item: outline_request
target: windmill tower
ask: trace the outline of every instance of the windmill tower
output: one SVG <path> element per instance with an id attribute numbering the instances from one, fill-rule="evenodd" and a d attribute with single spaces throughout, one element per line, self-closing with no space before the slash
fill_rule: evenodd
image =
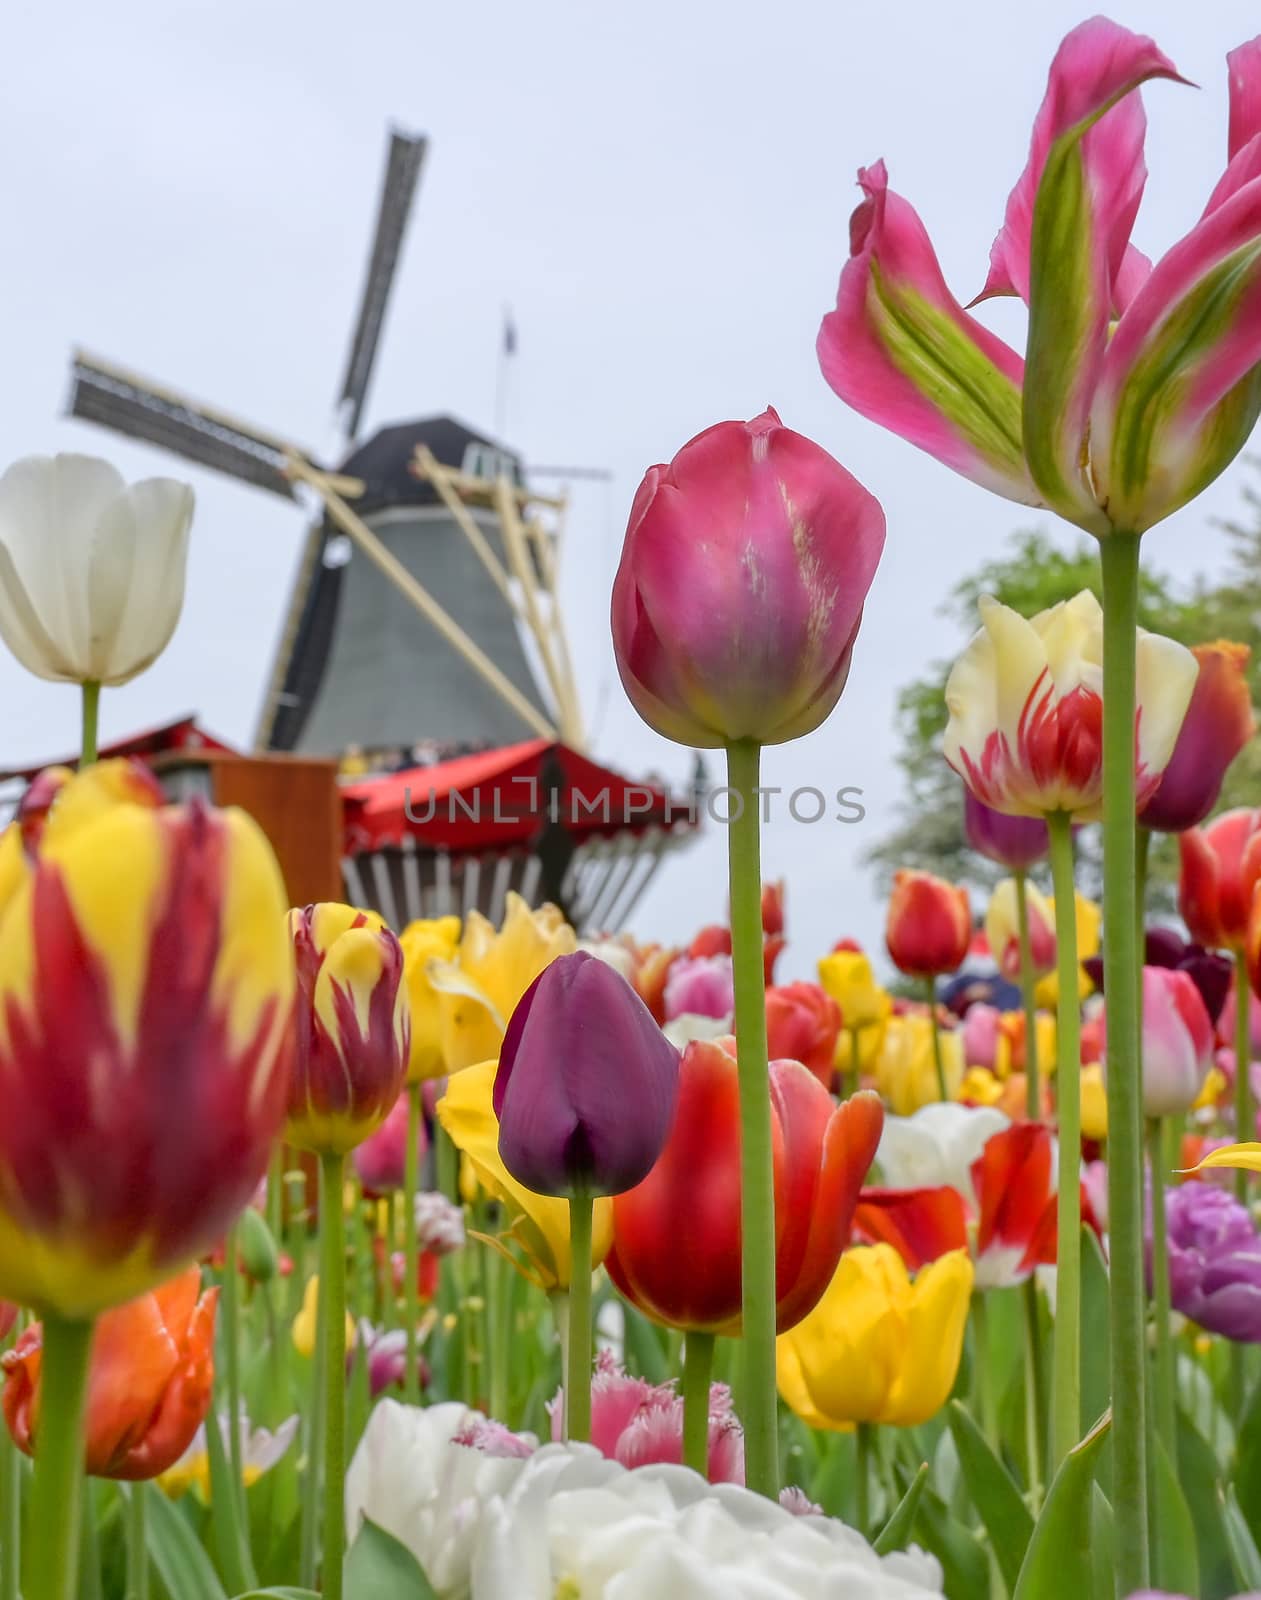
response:
<path id="1" fill-rule="evenodd" d="M 675 802 L 660 786 L 636 785 L 590 761 L 556 588 L 566 496 L 536 491 L 520 458 L 504 445 L 443 414 L 362 433 L 365 405 L 404 237 L 426 152 L 426 140 L 394 130 L 338 407 L 344 438 L 337 460 L 327 465 L 282 433 L 268 431 L 78 349 L 73 355 L 70 414 L 166 450 L 296 504 L 314 504 L 264 694 L 255 748 L 316 758 L 366 752 L 369 777 L 341 788 L 341 874 L 348 898 L 377 908 L 392 922 L 477 908 L 498 922 L 508 891 L 561 903 L 579 927 L 621 927 L 668 853 L 695 834 L 694 804 Z M 448 811 L 419 822 L 408 798 L 411 777 L 418 790 L 449 797 Z M 457 747 L 482 752 L 409 773 L 422 743 L 428 759 Z M 526 815 L 511 798 L 524 788 L 533 797 Z M 480 807 L 476 827 L 467 820 L 473 801 Z M 620 813 L 609 812 L 608 795 L 619 796 Z"/>
<path id="2" fill-rule="evenodd" d="M 286 498 L 314 498 L 318 515 L 307 532 L 265 694 L 255 742 L 258 748 L 339 756 L 350 748 L 403 752 L 418 743 L 496 745 L 537 736 L 582 748 L 584 732 L 555 585 L 566 497 L 533 491 L 517 455 L 447 415 L 428 417 L 361 435 L 365 405 L 428 140 L 394 130 L 391 135 L 373 238 L 338 403 L 345 438 L 341 458 L 330 470 L 300 445 L 79 350 L 73 356 L 70 413 Z"/>

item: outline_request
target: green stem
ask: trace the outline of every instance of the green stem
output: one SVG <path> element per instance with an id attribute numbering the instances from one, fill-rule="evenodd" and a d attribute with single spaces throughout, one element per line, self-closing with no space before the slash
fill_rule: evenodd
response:
<path id="1" fill-rule="evenodd" d="M 322 1313 L 318 1317 L 312 1369 L 313 1376 L 312 1397 L 306 1420 L 305 1471 L 302 1481 L 302 1498 L 300 1540 L 300 1582 L 304 1588 L 313 1588 L 317 1576 L 319 1547 L 320 1465 L 322 1459 L 325 1422 L 325 1388 L 319 1377 L 324 1371 L 325 1328 Z M 320 1290 L 321 1306 L 324 1286 L 321 1281 Z"/>
<path id="2" fill-rule="evenodd" d="M 571 1259 L 569 1348 L 566 1372 L 566 1440 L 589 1442 L 591 1429 L 592 1311 L 591 1301 L 593 1197 L 582 1192 L 571 1197 L 569 1202 Z"/>
<path id="3" fill-rule="evenodd" d="M 278 1251 L 283 1247 L 285 1147 L 283 1141 L 278 1139 L 275 1144 L 269 1162 L 266 1193 L 266 1218 L 269 1230 Z"/>
<path id="4" fill-rule="evenodd" d="M 568 1438 L 568 1392 L 570 1333 L 570 1296 L 568 1290 L 558 1289 L 550 1293 L 548 1298 L 551 1305 L 560 1353 L 560 1368 L 562 1376 L 562 1418 L 565 1437 Z"/>
<path id="5" fill-rule="evenodd" d="M 1177 1463 L 1176 1396 L 1176 1355 L 1170 1331 L 1170 1285 L 1165 1202 L 1165 1124 L 1159 1117 L 1149 1121 L 1150 1181 L 1152 1234 L 1151 1258 L 1155 1329 L 1154 1368 L 1155 1392 L 1154 1424 L 1172 1463 Z"/>
<path id="6" fill-rule="evenodd" d="M 21 1504 L 22 1470 L 18 1451 L 7 1428 L 0 1425 L 0 1600 L 19 1600 L 21 1537 Z M 21 1322 L 15 1326 L 15 1337 Z"/>
<path id="7" fill-rule="evenodd" d="M 101 1568 L 101 1543 L 98 1524 L 99 1516 L 100 1492 L 105 1485 L 90 1477 L 86 1477 L 83 1490 L 83 1506 L 80 1545 L 79 1600 L 103 1600 L 104 1595 Z"/>
<path id="8" fill-rule="evenodd" d="M 761 869 L 758 801 L 760 745 L 744 739 L 727 746 L 728 783 L 735 807 L 728 828 L 731 926 L 733 953 L 741 1135 L 742 1321 L 745 1371 L 743 1395 L 747 1487 L 775 1499 L 779 1490 L 776 1370 L 776 1292 L 775 1215 L 761 906 Z"/>
<path id="9" fill-rule="evenodd" d="M 93 765 L 97 761 L 99 709 L 101 686 L 99 682 L 83 682 L 81 689 L 82 721 L 81 754 L 81 769 Z"/>
<path id="10" fill-rule="evenodd" d="M 225 1240 L 222 1303 L 222 1336 L 229 1435 L 228 1451 L 233 1491 L 242 1503 L 244 1492 L 242 1446 L 240 1432 L 242 1393 L 240 1362 L 240 1277 L 238 1259 L 238 1234 L 235 1226 L 229 1230 Z"/>
<path id="11" fill-rule="evenodd" d="M 492 1322 L 489 1354 L 490 1380 L 490 1410 L 493 1417 L 510 1427 L 512 1346 L 516 1273 L 511 1265 L 498 1251 L 490 1252 L 491 1310 Z"/>
<path id="12" fill-rule="evenodd" d="M 1114 531 L 1101 541 L 1103 608 L 1103 742 L 1104 962 L 1107 1017 L 1108 1205 L 1110 1241 L 1110 1364 L 1116 1567 L 1119 1593 L 1128 1593 L 1148 1587 L 1148 1553 L 1145 1397 L 1146 1361 L 1142 1166 L 1142 1100 L 1139 1060 L 1140 1016 L 1138 987 L 1134 751 L 1136 700 L 1136 645 L 1139 537 Z"/>
<path id="13" fill-rule="evenodd" d="M 1035 990 L 1036 980 L 1033 964 L 1029 924 L 1026 871 L 1022 869 L 1014 873 L 1016 896 L 1020 965 L 1020 984 L 1025 1020 L 1026 1102 L 1026 1114 L 1031 1121 L 1040 1116 L 1040 1092 Z"/>
<path id="14" fill-rule="evenodd" d="M 1249 1067 L 1251 1054 L 1250 1006 L 1251 994 L 1245 953 L 1241 950 L 1235 954 L 1235 1083 L 1234 1096 L 1235 1136 L 1237 1141 L 1251 1141 L 1256 1138 L 1255 1111 L 1252 1102 Z M 1235 1173 L 1236 1194 L 1241 1203 L 1248 1203 L 1248 1173 L 1241 1169 Z"/>
<path id="15" fill-rule="evenodd" d="M 1025 1407 L 1027 1480 L 1031 1508 L 1036 1516 L 1042 1502 L 1042 1357 L 1037 1284 L 1031 1275 L 1022 1286 L 1022 1301 L 1025 1363 Z"/>
<path id="16" fill-rule="evenodd" d="M 343 1589 L 345 1440 L 346 1328 L 345 1252 L 343 1199 L 345 1156 L 335 1152 L 321 1154 L 320 1232 L 321 1236 L 321 1268 L 318 1304 L 323 1333 L 324 1443 L 324 1509 L 321 1571 L 323 1600 L 341 1600 Z"/>
<path id="17" fill-rule="evenodd" d="M 146 1496 L 147 1484 L 141 1480 L 130 1485 L 127 1513 L 127 1600 L 149 1600 L 149 1562 L 147 1542 Z M 217 1418 L 211 1417 L 208 1425 L 217 1426 Z"/>
<path id="18" fill-rule="evenodd" d="M 988 1324 L 988 1310 L 984 1290 L 973 1293 L 971 1305 L 973 1324 L 976 1381 L 982 1430 L 987 1441 L 996 1452 L 1000 1446 L 994 1380 L 994 1371 Z"/>
<path id="19" fill-rule="evenodd" d="M 419 1255 L 416 1212 L 419 1160 L 418 1149 L 421 1120 L 421 1082 L 407 1084 L 408 1120 L 403 1205 L 405 1276 L 404 1291 L 406 1340 L 405 1397 L 409 1404 L 419 1404 L 420 1393 L 419 1374 L 418 1324 L 419 1319 L 418 1268 Z"/>
<path id="20" fill-rule="evenodd" d="M 684 1348 L 683 1393 L 684 1408 L 683 1463 L 704 1477 L 708 1478 L 708 1448 L 710 1384 L 714 1358 L 715 1336 L 709 1332 L 688 1331 Z"/>
<path id="21" fill-rule="evenodd" d="M 1080 1006 L 1077 983 L 1078 966 L 1072 832 L 1070 814 L 1060 811 L 1047 816 L 1056 924 L 1058 988 L 1057 1011 L 1057 1103 L 1059 1148 L 1056 1315 L 1052 1383 L 1051 1463 L 1054 1471 L 1081 1438 L 1080 1350 L 1081 1258 L 1080 1169 L 1081 1134 L 1080 1109 Z"/>
<path id="22" fill-rule="evenodd" d="M 30 1551 L 26 1600 L 76 1600 L 85 1444 L 86 1397 L 93 1324 L 89 1321 L 71 1321 L 50 1313 L 44 1317 L 41 1378 L 42 1404 L 37 1436 L 33 1500 L 29 1527 Z"/>
<path id="23" fill-rule="evenodd" d="M 932 977 L 926 980 L 926 995 L 932 1040 L 935 1070 L 939 1099 L 944 1102 L 949 1098 L 947 1090 L 937 1013 L 936 992 L 936 984 Z"/>
<path id="24" fill-rule="evenodd" d="M 870 1481 L 871 1457 L 874 1429 L 871 1423 L 861 1422 L 856 1426 L 855 1510 L 855 1527 L 865 1537 L 869 1534 L 870 1512 Z"/>

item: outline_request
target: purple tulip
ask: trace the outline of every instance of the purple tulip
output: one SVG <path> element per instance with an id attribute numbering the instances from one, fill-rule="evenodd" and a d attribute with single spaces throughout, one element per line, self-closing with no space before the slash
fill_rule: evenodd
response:
<path id="1" fill-rule="evenodd" d="M 1261 1343 L 1261 1240 L 1248 1210 L 1231 1195 L 1211 1184 L 1193 1181 L 1166 1190 L 1166 1202 L 1171 1298 L 1174 1309 L 1205 1329 L 1237 1342 Z"/>
<path id="2" fill-rule="evenodd" d="M 555 959 L 525 992 L 507 1026 L 494 1086 L 493 1105 L 500 1124 L 499 1153 L 508 1171 L 527 1188 L 544 1195 L 618 1194 L 637 1185 L 654 1166 L 670 1130 L 677 1090 L 679 1057 L 629 983 L 608 964 L 582 951 Z"/>
<path id="3" fill-rule="evenodd" d="M 1049 846 L 1047 825 L 1042 819 L 1007 815 L 988 806 L 965 788 L 964 797 L 964 826 L 966 838 L 971 848 L 1012 872 L 1023 871 L 1047 855 Z"/>
<path id="4" fill-rule="evenodd" d="M 1232 987 L 1233 963 L 1228 957 L 1207 950 L 1199 944 L 1186 942 L 1173 928 L 1157 927 L 1146 930 L 1144 966 L 1184 971 L 1199 991 L 1212 1023 L 1217 1026 Z M 1081 963 L 1101 994 L 1104 989 L 1103 962 L 1101 957 L 1092 957 Z"/>

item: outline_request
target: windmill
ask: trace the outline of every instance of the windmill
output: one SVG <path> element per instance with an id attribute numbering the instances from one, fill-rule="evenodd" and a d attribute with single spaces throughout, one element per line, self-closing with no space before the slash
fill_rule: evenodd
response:
<path id="1" fill-rule="evenodd" d="M 582 715 L 556 589 L 567 495 L 534 489 L 518 454 L 452 417 L 439 414 L 362 433 L 365 407 L 404 239 L 427 151 L 427 138 L 393 129 L 359 306 L 337 403 L 344 448 L 330 466 L 293 441 L 79 349 L 73 352 L 69 413 L 299 504 L 313 501 L 318 514 L 306 533 L 265 691 L 254 743 L 259 751 L 354 758 L 367 771 L 408 767 L 423 745 L 428 756 L 507 747 L 503 772 L 524 772 L 515 752 L 533 741 L 544 788 L 537 828 L 525 844 L 481 848 L 476 841 L 426 843 L 422 830 L 392 822 L 363 846 L 347 843 L 343 867 L 348 890 L 401 918 L 481 906 L 495 921 L 508 888 L 598 913 L 607 927 L 626 917 L 668 848 L 684 836 L 667 802 L 619 827 L 568 831 L 555 798 L 585 759 Z M 371 796 L 347 790 L 347 817 L 371 810 Z M 577 474 L 542 468 L 549 481 Z M 388 812 L 406 819 L 406 801 Z"/>

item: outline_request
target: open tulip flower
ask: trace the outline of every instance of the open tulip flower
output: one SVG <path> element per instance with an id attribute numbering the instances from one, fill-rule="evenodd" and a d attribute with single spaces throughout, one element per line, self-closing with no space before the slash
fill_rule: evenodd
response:
<path id="1" fill-rule="evenodd" d="M 508 1207 L 513 1217 L 505 1240 L 497 1241 L 526 1277 L 548 1292 L 568 1289 L 571 1278 L 568 1205 L 566 1200 L 532 1191 L 510 1174 L 500 1154 L 500 1129 L 492 1101 L 498 1063 L 494 1059 L 453 1074 L 437 1107 L 438 1118 L 445 1131 L 470 1162 L 480 1184 Z M 599 1267 L 609 1249 L 612 1235 L 612 1202 L 597 1198 L 593 1211 L 592 1264 Z"/>
<path id="2" fill-rule="evenodd" d="M 720 422 L 685 444 L 670 464 L 649 468 L 633 504 L 612 600 L 612 631 L 618 669 L 628 697 L 646 723 L 667 738 L 696 748 L 719 748 L 743 739 L 770 745 L 799 737 L 819 726 L 837 703 L 845 684 L 865 601 L 883 548 L 886 522 L 878 502 L 843 467 L 815 443 L 783 426 L 773 409 L 749 422 Z"/>
<path id="3" fill-rule="evenodd" d="M 926 979 L 954 972 L 967 956 L 972 934 L 969 899 L 966 889 L 926 872 L 903 869 L 895 873 L 886 924 L 886 941 L 890 957 L 902 973 Z"/>
<path id="4" fill-rule="evenodd" d="M 187 485 L 165 478 L 148 479 L 129 487 L 109 462 L 85 455 L 63 454 L 52 457 L 30 457 L 12 464 L 0 479 L 0 636 L 24 667 L 38 677 L 72 683 L 124 685 L 151 665 L 170 641 L 182 610 L 189 529 L 193 512 L 193 492 Z"/>
<path id="5" fill-rule="evenodd" d="M 293 1145 L 318 1152 L 346 1153 L 384 1124 L 403 1087 L 409 1056 L 409 1019 L 400 943 L 377 914 L 333 902 L 291 911 L 289 921 L 298 978 L 297 1052 L 286 1135 Z"/>
<path id="6" fill-rule="evenodd" d="M 673 1124 L 661 1156 L 644 1182 L 613 1200 L 614 1243 L 606 1265 L 615 1284 L 637 1309 L 668 1327 L 735 1335 L 741 1328 L 739 1124 L 735 1040 L 692 1042 L 683 1054 Z M 824 1291 L 849 1235 L 853 1207 L 879 1140 L 884 1115 L 877 1097 L 864 1091 L 837 1107 L 815 1077 L 797 1061 L 774 1061 L 770 1068 L 775 1199 L 777 1326 L 782 1332 L 806 1313 Z"/>
<path id="7" fill-rule="evenodd" d="M 974 1276 L 966 1251 L 953 1251 L 925 1267 L 912 1282 L 902 1257 L 888 1244 L 852 1248 L 843 1255 L 825 1292 L 810 1314 L 778 1339 L 777 1362 L 780 1394 L 793 1411 L 811 1427 L 844 1431 L 864 1422 L 914 1427 L 935 1415 L 947 1401 L 957 1375 Z"/>
<path id="8" fill-rule="evenodd" d="M 800 981 L 766 990 L 766 1005 L 769 1053 L 771 1058 L 796 1060 L 807 1066 L 826 1088 L 830 1088 L 834 1076 L 837 1045 L 842 1028 L 842 1012 L 836 1001 L 818 984 Z"/>
<path id="9" fill-rule="evenodd" d="M 439 918 L 416 920 L 406 926 L 399 937 L 404 963 L 404 976 L 410 1020 L 410 1047 L 407 1076 L 409 1082 L 425 1081 L 444 1075 L 447 1070 L 442 1051 L 442 1006 L 430 976 L 431 961 L 452 962 L 456 957 L 461 935 L 461 920 L 453 915 Z"/>
<path id="10" fill-rule="evenodd" d="M 1223 641 L 1191 647 L 1199 668 L 1195 686 L 1173 753 L 1156 788 L 1139 810 L 1139 820 L 1149 829 L 1178 833 L 1201 824 L 1217 804 L 1226 770 L 1255 733 L 1256 726 L 1246 672 L 1250 652 L 1246 645 Z"/>
<path id="11" fill-rule="evenodd" d="M 1204 828 L 1191 828 L 1180 835 L 1181 869 L 1179 888 L 1179 910 L 1193 938 L 1206 947 L 1240 952 L 1245 946 L 1248 921 L 1256 886 L 1261 879 L 1261 809 L 1241 808 L 1221 814 Z"/>
<path id="12" fill-rule="evenodd" d="M 506 895 L 504 920 L 498 932 L 480 912 L 470 912 L 454 959 L 431 959 L 427 975 L 438 995 L 441 1051 L 445 1071 L 453 1073 L 498 1055 L 509 1018 L 525 991 L 551 961 L 576 949 L 576 935 L 556 906 L 548 904 L 533 910 L 515 891 Z"/>
<path id="13" fill-rule="evenodd" d="M 97 1477 L 142 1481 L 160 1476 L 184 1454 L 206 1417 L 212 1395 L 214 1326 L 218 1290 L 212 1289 L 200 1296 L 200 1269 L 194 1264 L 173 1279 L 133 1301 L 106 1312 L 97 1323 L 93 1337 L 88 1381 L 86 1470 Z M 21 1335 L 14 1349 L 0 1358 L 4 1375 L 3 1410 L 12 1438 L 27 1455 L 37 1453 L 42 1392 L 43 1328 L 35 1322 Z"/>
<path id="14" fill-rule="evenodd" d="M 1019 978 L 1021 962 L 1017 897 L 1018 892 L 1015 880 L 1007 877 L 995 887 L 987 907 L 985 923 L 986 936 L 992 954 L 1003 976 L 1012 980 Z M 1054 969 L 1057 949 L 1053 910 L 1047 900 L 1033 884 L 1025 887 L 1029 925 L 1030 957 L 1034 974 L 1043 975 Z"/>
<path id="15" fill-rule="evenodd" d="M 976 797 L 997 810 L 1030 817 L 1065 811 L 1079 821 L 1098 820 L 1102 799 L 1102 685 L 1103 619 L 1099 602 L 1090 590 L 1027 619 L 987 595 L 979 601 L 982 625 L 952 669 L 945 688 L 949 719 L 942 744 L 946 758 Z M 1154 792 L 1173 753 L 1199 670 L 1192 652 L 1174 641 L 1140 630 L 1137 655 L 1136 782 L 1140 805 Z"/>
<path id="16" fill-rule="evenodd" d="M 1019 294 L 1030 305 L 1029 341 L 1025 360 L 968 313 L 950 293 L 923 224 L 909 203 L 890 190 L 883 161 L 858 173 L 864 198 L 850 222 L 851 255 L 841 274 L 836 310 L 824 318 L 817 346 L 824 377 L 846 403 L 991 490 L 1026 505 L 1046 506 L 1097 536 L 1115 529 L 1138 534 L 1196 496 L 1242 449 L 1258 413 L 1250 379 L 1261 356 L 1261 334 L 1251 313 L 1261 215 L 1257 135 L 1261 133 L 1261 51 L 1246 45 L 1230 55 L 1229 163 L 1192 230 L 1154 267 L 1129 243 L 1146 176 L 1141 84 L 1153 78 L 1179 79 L 1175 67 L 1152 41 L 1098 16 L 1069 32 L 1052 62 L 1045 100 L 1036 118 L 1029 162 L 1008 202 L 982 296 Z M 1220 296 L 1220 316 L 1196 317 L 1193 308 Z"/>
<path id="17" fill-rule="evenodd" d="M 0 915 L 0 1070 L 9 1089 L 0 1130 L 0 1293 L 40 1310 L 79 1320 L 134 1297 L 211 1248 L 255 1192 L 283 1118 L 292 1065 L 293 963 L 285 931 L 283 883 L 272 850 L 256 824 L 237 810 L 118 804 L 71 824 L 69 785 L 44 831 L 36 860 Z"/>

